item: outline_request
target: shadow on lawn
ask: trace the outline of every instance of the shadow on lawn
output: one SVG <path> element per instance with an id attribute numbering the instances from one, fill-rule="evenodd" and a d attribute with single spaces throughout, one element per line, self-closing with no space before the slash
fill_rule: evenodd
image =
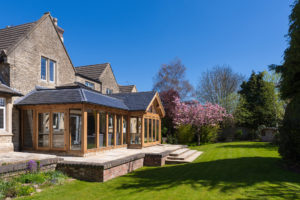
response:
<path id="1" fill-rule="evenodd" d="M 234 192 L 234 190 L 242 187 L 253 186 L 258 183 L 267 182 L 272 184 L 271 186 L 264 184 L 261 185 L 255 193 L 253 197 L 249 196 L 249 199 L 256 198 L 256 194 L 261 196 L 280 195 L 286 199 L 295 199 L 295 197 L 300 198 L 299 189 L 300 191 L 300 175 L 284 170 L 280 167 L 280 158 L 264 157 L 241 157 L 243 158 L 217 160 L 206 162 L 201 162 L 179 165 L 174 165 L 158 168 L 149 168 L 146 170 L 141 170 L 127 176 L 134 178 L 134 182 L 129 182 L 121 185 L 118 189 L 134 189 L 141 192 L 144 191 L 163 190 L 175 187 L 181 185 L 189 186 L 196 190 L 202 187 L 207 187 L 209 190 L 214 189 L 218 189 L 222 192 Z"/>
<path id="2" fill-rule="evenodd" d="M 245 144 L 228 144 L 224 143 L 223 145 L 217 146 L 217 148 L 246 148 L 250 149 L 257 148 L 259 149 L 262 148 L 266 150 L 273 150 L 277 149 L 277 146 L 270 144 L 272 143 L 258 142 L 254 142 L 250 144 L 249 143 Z"/>

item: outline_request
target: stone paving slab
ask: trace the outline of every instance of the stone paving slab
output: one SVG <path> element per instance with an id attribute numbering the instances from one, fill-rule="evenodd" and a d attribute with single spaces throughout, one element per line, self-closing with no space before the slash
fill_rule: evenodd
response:
<path id="1" fill-rule="evenodd" d="M 160 144 L 162 145 L 157 145 L 149 147 L 146 147 L 142 149 L 133 149 L 121 148 L 109 150 L 103 152 L 99 152 L 95 154 L 84 157 L 61 156 L 60 157 L 64 159 L 65 162 L 75 162 L 80 163 L 78 162 L 85 163 L 97 163 L 101 164 L 106 163 L 111 161 L 123 159 L 128 157 L 143 153 L 144 154 L 163 154 L 171 152 L 184 147 L 182 146 L 184 145 L 176 145 Z"/>
<path id="2" fill-rule="evenodd" d="M 35 153 L 19 152 L 8 152 L 6 153 L 0 153 L 0 166 L 2 166 L 4 164 L 12 164 L 24 162 L 31 160 L 41 160 L 57 158 L 58 157 L 54 155 L 44 154 Z"/>

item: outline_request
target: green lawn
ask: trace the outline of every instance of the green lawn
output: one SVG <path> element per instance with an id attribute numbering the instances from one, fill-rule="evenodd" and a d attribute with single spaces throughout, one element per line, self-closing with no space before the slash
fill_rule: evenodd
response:
<path id="1" fill-rule="evenodd" d="M 86 199 L 90 200 L 97 199 L 134 199 L 138 200 L 155 199 L 185 199 L 189 200 L 194 199 L 204 199 L 202 200 L 215 199 L 222 200 L 229 199 L 300 199 L 300 174 L 287 171 L 281 168 L 281 161 L 277 152 L 277 148 L 266 143 L 250 142 L 232 142 L 207 145 L 199 147 L 192 147 L 205 152 L 193 163 L 181 165 L 173 165 L 162 167 L 145 167 L 133 173 L 112 180 L 105 183 L 94 183 L 79 181 L 74 181 L 62 186 L 58 186 L 48 189 L 27 199 Z"/>

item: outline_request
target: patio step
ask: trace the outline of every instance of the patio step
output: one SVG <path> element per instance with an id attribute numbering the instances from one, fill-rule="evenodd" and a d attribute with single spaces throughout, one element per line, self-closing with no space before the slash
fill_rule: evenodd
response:
<path id="1" fill-rule="evenodd" d="M 191 156 L 198 151 L 194 150 L 190 150 L 188 149 L 187 151 L 177 156 L 168 156 L 167 159 L 174 160 L 184 160 Z"/>
<path id="2" fill-rule="evenodd" d="M 178 156 L 190 150 L 187 148 L 181 148 L 183 149 L 179 149 L 174 151 L 169 154 L 169 156 Z"/>
<path id="3" fill-rule="evenodd" d="M 191 155 L 185 159 L 181 160 L 168 159 L 167 157 L 166 161 L 166 164 L 179 164 L 188 163 L 192 162 L 202 154 L 203 152 L 198 151 L 194 151 L 192 155 Z"/>

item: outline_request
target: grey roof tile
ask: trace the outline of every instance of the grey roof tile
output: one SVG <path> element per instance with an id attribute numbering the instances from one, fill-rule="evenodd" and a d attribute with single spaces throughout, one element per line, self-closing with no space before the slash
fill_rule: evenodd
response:
<path id="1" fill-rule="evenodd" d="M 93 65 L 81 66 L 75 67 L 76 73 L 84 77 L 86 77 L 98 82 L 101 80 L 99 79 L 101 75 L 105 69 L 109 64 L 107 63 L 103 63 L 105 64 L 97 64 Z"/>
<path id="2" fill-rule="evenodd" d="M 135 86 L 136 85 L 119 85 L 119 89 L 120 93 L 128 93 L 132 92 L 132 91 Z"/>
<path id="3" fill-rule="evenodd" d="M 127 106 L 129 109 L 130 110 L 135 111 L 139 111 L 146 110 L 148 106 L 153 98 L 155 96 L 156 92 L 152 91 L 148 92 L 144 92 L 128 93 L 118 93 L 108 95 L 122 100 Z"/>
<path id="4" fill-rule="evenodd" d="M 2 29 L 0 29 L 0 51 L 2 48 L 2 50 L 6 49 L 6 50 L 15 45 L 27 32 L 34 26 L 36 22 L 31 22 L 33 23 L 28 23 L 20 25 L 9 27 Z"/>
<path id="5" fill-rule="evenodd" d="M 127 93 L 121 93 L 109 95 L 105 95 L 93 90 L 85 88 L 78 86 L 71 88 L 63 88 L 59 87 L 56 89 L 50 89 L 40 88 L 33 91 L 28 94 L 22 98 L 15 102 L 15 105 L 30 105 L 53 104 L 80 103 L 87 103 L 105 106 L 108 107 L 120 109 L 133 111 L 137 111 L 146 110 L 147 106 L 149 105 L 155 94 L 155 92 L 149 92 Z"/>

